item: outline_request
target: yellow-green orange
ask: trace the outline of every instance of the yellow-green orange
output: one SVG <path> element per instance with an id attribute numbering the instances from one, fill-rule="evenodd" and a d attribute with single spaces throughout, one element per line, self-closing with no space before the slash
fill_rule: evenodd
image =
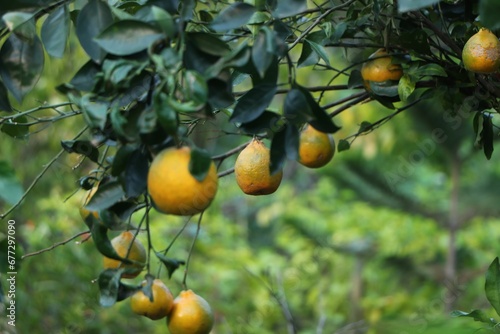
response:
<path id="1" fill-rule="evenodd" d="M 134 261 L 133 263 L 124 263 L 121 261 L 105 257 L 103 260 L 103 265 L 104 269 L 126 268 L 126 272 L 122 274 L 121 278 L 134 278 L 138 276 L 144 267 L 147 259 L 146 250 L 140 241 L 136 237 L 134 240 L 134 234 L 129 231 L 125 231 L 111 240 L 111 244 L 119 256 Z"/>
<path id="2" fill-rule="evenodd" d="M 318 168 L 324 166 L 333 158 L 335 151 L 335 144 L 332 136 L 317 130 L 309 124 L 300 134 L 299 147 L 299 163 L 310 168 Z"/>
<path id="3" fill-rule="evenodd" d="M 281 182 L 283 174 L 281 170 L 271 175 L 270 168 L 270 151 L 261 140 L 253 139 L 247 147 L 240 152 L 235 163 L 235 175 L 237 183 L 240 188 L 245 194 L 254 195 L 265 195 L 273 193 L 277 190 Z"/>
<path id="4" fill-rule="evenodd" d="M 156 279 L 152 281 L 151 289 L 153 300 L 151 301 L 147 295 L 141 290 L 138 291 L 130 297 L 131 308 L 133 312 L 139 315 L 145 316 L 153 320 L 157 320 L 166 317 L 170 312 L 172 310 L 174 297 L 171 292 L 165 284 L 160 279 Z M 146 280 L 141 283 L 144 287 L 146 284 Z"/>
<path id="5" fill-rule="evenodd" d="M 393 57 L 384 49 L 380 49 L 369 56 L 369 60 L 363 64 L 361 71 L 361 75 L 365 86 L 370 92 L 371 89 L 370 82 L 375 82 L 380 83 L 390 81 L 398 81 L 403 75 L 403 70 L 400 64 L 393 63 Z"/>
<path id="6" fill-rule="evenodd" d="M 498 70 L 500 66 L 500 43 L 497 37 L 489 30 L 483 28 L 471 37 L 466 43 L 462 51 L 462 58 L 464 66 L 467 70 L 477 73 L 492 73 Z"/>
<path id="7" fill-rule="evenodd" d="M 164 213 L 178 215 L 193 215 L 201 212 L 209 206 L 216 194 L 218 186 L 218 180 L 217 171 L 215 165 L 212 160 L 206 177 L 201 181 L 197 180 L 189 171 L 189 167 L 191 156 L 191 151 L 189 147 L 185 146 L 180 148 L 168 148 L 160 152 L 154 159 L 150 167 L 148 174 L 147 183 L 148 191 L 157 209 Z"/>
<path id="8" fill-rule="evenodd" d="M 213 326 L 214 320 L 213 314 L 210 306 L 206 300 L 196 294 L 191 290 L 183 290 L 174 301 L 174 305 L 170 314 L 167 318 L 167 322 L 168 328 L 171 334 L 209 334 Z"/>

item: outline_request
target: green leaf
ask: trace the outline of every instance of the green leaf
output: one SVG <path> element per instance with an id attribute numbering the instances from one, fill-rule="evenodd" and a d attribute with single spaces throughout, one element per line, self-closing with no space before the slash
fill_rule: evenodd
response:
<path id="1" fill-rule="evenodd" d="M 93 146 L 91 142 L 87 140 L 73 140 L 69 141 L 61 141 L 61 144 L 64 150 L 69 153 L 74 153 L 81 154 L 89 158 L 92 162 L 97 162 L 99 157 L 99 152 L 97 148 Z"/>
<path id="2" fill-rule="evenodd" d="M 148 164 L 148 156 L 144 150 L 139 148 L 133 152 L 129 156 L 125 172 L 125 192 L 127 197 L 136 197 L 140 195 L 145 191 L 147 186 Z"/>
<path id="3" fill-rule="evenodd" d="M 98 278 L 98 282 L 100 293 L 100 305 L 104 307 L 109 307 L 113 306 L 116 302 L 118 298 L 118 294 L 121 276 L 124 270 L 122 267 L 118 269 L 107 269 L 101 272 Z"/>
<path id="4" fill-rule="evenodd" d="M 309 44 L 314 52 L 329 66 L 330 66 L 330 63 L 329 58 L 324 47 L 321 45 L 312 41 L 306 39 L 305 41 Z"/>
<path id="5" fill-rule="evenodd" d="M 44 65 L 44 56 L 43 47 L 39 39 L 36 37 L 30 42 L 23 41 L 12 33 L 2 46 L 0 53 L 0 75 L 4 84 L 17 100 L 21 102 L 23 98 L 37 83 L 41 75 Z"/>
<path id="6" fill-rule="evenodd" d="M 130 260 L 122 258 L 119 256 L 113 247 L 107 235 L 108 228 L 100 224 L 93 224 L 90 231 L 95 245 L 97 249 L 100 253 L 106 257 L 117 260 L 122 261 L 125 263 L 132 263 Z"/>
<path id="7" fill-rule="evenodd" d="M 283 128 L 285 122 L 282 116 L 274 112 L 268 111 L 264 111 L 258 118 L 250 122 L 241 124 L 240 128 L 246 133 L 249 134 L 259 135 L 262 134 L 266 137 L 271 137 L 275 133 L 279 131 Z"/>
<path id="8" fill-rule="evenodd" d="M 226 77 L 228 78 L 212 78 L 207 81 L 208 91 L 208 103 L 214 108 L 218 109 L 225 108 L 229 106 L 235 102 L 232 88 L 231 76 Z"/>
<path id="9" fill-rule="evenodd" d="M 314 118 L 311 109 L 307 100 L 302 91 L 293 87 L 287 94 L 285 99 L 283 108 L 286 119 L 290 122 L 298 125 L 311 120 Z"/>
<path id="10" fill-rule="evenodd" d="M 179 123 L 178 115 L 176 111 L 170 106 L 169 102 L 169 98 L 166 93 L 160 92 L 154 96 L 153 102 L 154 104 L 154 109 L 157 116 L 158 121 L 163 128 L 167 133 L 172 135 L 176 133 Z"/>
<path id="11" fill-rule="evenodd" d="M 451 316 L 456 317 L 470 317 L 474 319 L 474 321 L 476 321 L 494 325 L 496 324 L 496 321 L 492 318 L 488 317 L 483 311 L 477 309 L 475 310 L 470 311 L 472 312 L 467 312 L 456 310 L 451 312 Z"/>
<path id="12" fill-rule="evenodd" d="M 278 87 L 274 85 L 263 84 L 254 87 L 239 99 L 230 118 L 230 121 L 244 123 L 250 122 L 258 118 L 265 110 L 269 105 L 274 97 Z"/>
<path id="13" fill-rule="evenodd" d="M 405 74 L 400 79 L 398 85 L 398 94 L 401 100 L 401 101 L 406 102 L 409 96 L 414 92 L 415 88 L 415 83 L 411 78 L 409 75 Z"/>
<path id="14" fill-rule="evenodd" d="M 440 0 L 398 0 L 398 10 L 400 13 L 417 10 L 422 8 L 427 7 L 440 2 Z"/>
<path id="15" fill-rule="evenodd" d="M 109 7 L 105 2 L 98 0 L 90 0 L 81 10 L 78 14 L 76 25 L 76 33 L 81 45 L 86 52 L 96 63 L 100 63 L 104 59 L 106 52 L 98 45 L 94 39 L 96 37 L 106 28 L 113 23 L 112 13 Z"/>
<path id="16" fill-rule="evenodd" d="M 147 23 L 133 20 L 124 20 L 112 24 L 105 29 L 95 40 L 100 47 L 111 54 L 122 56 L 133 54 L 145 50 L 154 42 L 159 39 L 164 37 L 163 33 L 155 27 Z"/>
<path id="17" fill-rule="evenodd" d="M 326 113 L 325 109 L 320 106 L 319 105 L 309 91 L 305 88 L 301 86 L 296 84 L 294 87 L 300 90 L 306 99 L 313 116 L 313 117 L 309 123 L 316 129 L 322 132 L 329 133 L 334 133 L 340 129 L 332 120 L 330 116 Z"/>
<path id="18" fill-rule="evenodd" d="M 345 151 L 350 149 L 350 145 L 349 141 L 348 141 L 344 139 L 340 139 L 338 143 L 337 150 L 339 152 Z"/>
<path id="19" fill-rule="evenodd" d="M 180 14 L 183 20 L 190 20 L 193 16 L 193 12 L 196 6 L 196 1 L 194 0 L 184 0 L 180 1 Z"/>
<path id="20" fill-rule="evenodd" d="M 416 69 L 413 74 L 420 77 L 427 76 L 435 76 L 446 77 L 448 76 L 446 72 L 443 67 L 437 64 L 426 64 Z"/>
<path id="21" fill-rule="evenodd" d="M 298 68 L 300 68 L 315 65 L 318 63 L 319 57 L 317 53 L 313 51 L 312 47 L 310 43 L 303 43 L 302 45 L 302 49 L 301 54 L 298 61 Z"/>
<path id="22" fill-rule="evenodd" d="M 70 18 L 67 4 L 58 8 L 51 13 L 44 22 L 41 29 L 41 38 L 47 52 L 51 57 L 62 58 L 68 39 L 70 28 Z"/>
<path id="23" fill-rule="evenodd" d="M 15 31 L 26 23 L 32 20 L 34 16 L 32 13 L 20 12 L 8 12 L 2 16 L 2 20 L 4 21 L 7 28 L 11 31 Z M 28 32 L 27 36 L 22 33 L 20 34 L 28 39 L 32 39 L 36 31 Z M 34 25 L 33 21 L 31 25 Z"/>
<path id="24" fill-rule="evenodd" d="M 168 12 L 161 8 L 156 6 L 152 6 L 151 8 L 151 12 L 155 20 L 154 23 L 159 26 L 165 35 L 171 38 L 175 37 L 175 24 L 174 20 L 170 14 Z"/>
<path id="25" fill-rule="evenodd" d="M 277 1 L 277 6 L 273 14 L 279 18 L 287 17 L 288 16 L 292 16 L 301 12 L 307 9 L 307 1 L 305 0 L 279 0 L 281 1 Z"/>
<path id="26" fill-rule="evenodd" d="M 398 92 L 399 87 L 397 83 L 392 81 L 380 82 L 369 81 L 369 84 L 373 94 L 377 96 L 388 97 L 394 97 L 399 96 L 399 90 Z"/>
<path id="27" fill-rule="evenodd" d="M 208 96 L 208 87 L 204 77 L 200 73 L 196 71 L 190 70 L 186 70 L 183 76 L 183 86 L 185 95 L 185 99 L 190 101 L 197 105 L 203 106 L 207 102 Z"/>
<path id="28" fill-rule="evenodd" d="M 100 71 L 100 66 L 96 64 L 93 60 L 90 60 L 82 66 L 71 80 L 70 85 L 77 89 L 81 91 L 85 91 L 89 92 L 93 90 L 96 80 L 96 76 Z"/>
<path id="29" fill-rule="evenodd" d="M 234 29 L 246 24 L 250 19 L 255 12 L 256 11 L 255 7 L 249 4 L 241 2 L 235 2 L 220 12 L 218 16 L 214 19 L 210 25 L 214 30 L 219 32 Z"/>
<path id="30" fill-rule="evenodd" d="M 9 99 L 7 90 L 5 86 L 1 80 L 0 81 L 0 111 L 12 112 L 13 110 Z"/>
<path id="31" fill-rule="evenodd" d="M 231 50 L 229 46 L 224 42 L 212 34 L 203 32 L 191 32 L 187 34 L 188 38 L 193 44 L 197 49 L 209 55 L 216 56 L 225 56 L 229 54 Z"/>
<path id="32" fill-rule="evenodd" d="M 136 293 L 137 291 L 141 290 L 141 286 L 131 285 L 132 284 L 123 283 L 121 280 L 119 283 L 117 296 L 116 297 L 116 302 L 118 302 L 130 297 Z"/>
<path id="33" fill-rule="evenodd" d="M 267 70 L 273 61 L 276 56 L 273 53 L 277 44 L 270 42 L 265 31 L 262 28 L 256 37 L 256 38 L 252 47 L 252 59 L 254 66 L 261 78 L 264 77 Z"/>
<path id="34" fill-rule="evenodd" d="M 0 159 L 0 197 L 2 200 L 10 205 L 13 205 L 18 202 L 21 198 L 23 194 L 23 188 L 21 184 L 16 176 L 15 171 L 12 167 L 9 162 Z"/>
<path id="35" fill-rule="evenodd" d="M 282 129 L 274 134 L 271 142 L 270 155 L 270 169 L 272 175 L 282 170 L 287 157 L 286 143 L 287 139 L 287 133 L 286 128 L 289 124 L 286 124 L 284 129 Z"/>
<path id="36" fill-rule="evenodd" d="M 24 139 L 29 136 L 29 126 L 25 125 L 29 120 L 24 116 L 20 116 L 6 121 L 5 121 L 1 128 L 1 132 L 2 132 L 14 138 L 19 139 Z"/>
<path id="37" fill-rule="evenodd" d="M 490 160 L 494 149 L 493 143 L 494 137 L 493 129 L 492 116 L 488 113 L 483 113 L 483 119 L 482 130 L 480 133 L 480 144 L 482 145 L 483 151 L 487 159 Z"/>
<path id="38" fill-rule="evenodd" d="M 111 170 L 111 175 L 113 176 L 117 176 L 121 174 L 126 169 L 128 161 L 130 156 L 136 149 L 136 147 L 132 145 L 122 145 L 118 150 L 115 156 L 114 157 Z"/>
<path id="39" fill-rule="evenodd" d="M 212 161 L 210 154 L 206 150 L 199 148 L 195 146 L 191 148 L 191 154 L 189 164 L 189 170 L 191 174 L 194 178 L 200 182 L 205 179 L 209 171 Z"/>
<path id="40" fill-rule="evenodd" d="M 296 125 L 289 123 L 285 125 L 285 138 L 286 136 L 285 145 L 285 150 L 287 159 L 292 160 L 299 160 L 299 155 L 300 133 Z"/>
<path id="41" fill-rule="evenodd" d="M 479 3 L 479 10 L 480 20 L 483 26 L 484 26 L 491 30 L 496 30 L 500 29 L 500 22 L 498 19 L 498 14 L 500 11 L 500 2 L 496 0 L 481 0 Z"/>
<path id="42" fill-rule="evenodd" d="M 499 259 L 497 256 L 490 265 L 486 273 L 485 288 L 486 297 L 499 316 L 500 314 L 500 266 Z"/>
<path id="43" fill-rule="evenodd" d="M 117 181 L 112 181 L 100 186 L 96 192 L 92 197 L 85 207 L 87 209 L 90 211 L 100 211 L 106 209 L 110 207 L 116 203 L 122 200 L 125 195 L 124 191 L 121 184 Z"/>
<path id="44" fill-rule="evenodd" d="M 172 259 L 167 257 L 161 253 L 157 252 L 155 253 L 158 258 L 165 266 L 168 272 L 168 277 L 171 278 L 173 274 L 180 266 L 185 264 L 185 262 L 181 260 Z"/>
<path id="45" fill-rule="evenodd" d="M 99 101 L 94 101 L 90 100 L 90 96 L 87 95 L 82 98 L 81 103 L 82 112 L 86 121 L 89 126 L 93 128 L 97 128 L 103 130 L 106 124 L 107 116 L 107 112 L 109 105 L 107 102 Z"/>

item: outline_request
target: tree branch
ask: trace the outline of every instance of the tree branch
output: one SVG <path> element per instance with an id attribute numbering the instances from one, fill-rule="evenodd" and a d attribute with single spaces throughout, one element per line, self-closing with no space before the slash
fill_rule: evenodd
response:
<path id="1" fill-rule="evenodd" d="M 80 232 L 73 236 L 63 241 L 59 242 L 58 242 L 47 248 L 37 251 L 23 255 L 21 258 L 22 259 L 40 254 L 54 249 L 59 246 L 65 245 L 76 238 L 91 232 L 88 230 L 86 231 Z M 89 238 L 89 237 L 85 239 L 81 242 L 88 240 Z"/>

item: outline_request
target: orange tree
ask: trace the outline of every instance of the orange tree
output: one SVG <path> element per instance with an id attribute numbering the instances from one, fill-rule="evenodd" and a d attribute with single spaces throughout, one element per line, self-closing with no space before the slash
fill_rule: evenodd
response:
<path id="1" fill-rule="evenodd" d="M 178 260 L 167 257 L 169 245 L 152 245 L 148 214 L 153 209 L 169 215 L 198 215 L 198 231 L 205 211 L 218 191 L 218 179 L 233 172 L 234 167 L 220 168 L 227 158 L 240 152 L 254 139 L 270 141 L 269 170 L 271 175 L 279 174 L 287 160 L 299 160 L 300 135 L 306 124 L 323 133 L 336 134 L 344 112 L 353 106 L 371 101 L 393 111 L 374 122 L 362 122 L 359 128 L 336 140 L 338 152 L 348 150 L 355 139 L 377 129 L 397 115 L 425 100 L 433 102 L 445 121 L 453 122 L 458 117 L 470 120 L 476 134 L 472 141 L 490 158 L 493 151 L 495 132 L 494 117 L 499 104 L 500 89 L 498 41 L 494 34 L 500 25 L 496 17 L 500 4 L 493 0 L 340 0 L 317 2 L 302 0 L 208 1 L 149 0 L 125 1 L 21 0 L 1 2 L 0 47 L 0 122 L 3 136 L 23 138 L 43 129 L 43 125 L 78 117 L 83 129 L 72 138 L 60 138 L 63 149 L 52 162 L 65 152 L 78 154 L 95 164 L 95 168 L 80 178 L 80 187 L 93 193 L 85 199 L 84 221 L 97 249 L 106 257 L 124 265 L 103 270 L 99 278 L 102 305 L 109 306 L 142 290 L 150 297 L 154 277 L 148 264 L 155 256 L 167 267 L 169 275 L 180 266 L 189 264 L 189 259 Z M 33 87 L 40 83 L 46 57 L 71 60 L 71 49 L 81 47 L 89 58 L 68 82 L 60 83 L 57 90 L 64 102 L 48 103 L 26 110 L 18 106 Z M 129 250 L 119 254 L 108 237 L 108 231 L 147 232 L 147 263 L 138 262 L 128 257 Z M 214 154 L 217 144 L 208 145 L 203 134 L 209 131 L 220 137 L 246 138 L 222 153 Z M 125 284 L 121 279 L 130 267 L 144 267 L 148 278 L 144 288 Z M 4 219 L 17 207 L 49 167 L 49 163 L 17 203 L 0 216 Z M 131 217 L 142 214 L 138 225 L 131 224 Z M 436 142 L 441 142 L 440 133 L 432 133 Z M 498 298 L 492 298 L 495 308 L 500 305 Z M 473 35 L 471 47 L 463 48 Z M 185 274 L 183 284 L 187 290 Z"/>

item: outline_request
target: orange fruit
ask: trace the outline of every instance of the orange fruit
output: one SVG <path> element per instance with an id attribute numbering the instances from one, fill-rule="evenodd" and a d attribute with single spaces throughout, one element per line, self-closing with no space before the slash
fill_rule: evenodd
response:
<path id="1" fill-rule="evenodd" d="M 171 334 L 209 334 L 214 324 L 214 317 L 210 306 L 206 300 L 196 294 L 191 290 L 185 290 L 180 292 L 179 296 L 175 298 L 173 307 L 171 312 L 167 319 L 167 324 Z"/>
<path id="2" fill-rule="evenodd" d="M 136 237 L 134 240 L 134 234 L 129 231 L 124 231 L 119 235 L 112 239 L 111 243 L 117 254 L 121 257 L 134 261 L 134 263 L 128 263 L 126 264 L 121 261 L 105 257 L 103 260 L 103 265 L 104 269 L 126 268 L 128 270 L 122 274 L 121 278 L 134 278 L 138 276 L 144 267 L 147 259 L 146 250 L 140 241 Z"/>
<path id="3" fill-rule="evenodd" d="M 240 188 L 245 194 L 254 195 L 265 195 L 273 193 L 277 190 L 281 182 L 283 173 L 280 171 L 272 175 L 270 172 L 270 151 L 261 140 L 254 139 L 246 148 L 241 151 L 236 160 L 234 169 L 237 183 Z"/>
<path id="4" fill-rule="evenodd" d="M 180 148 L 168 148 L 160 152 L 154 159 L 149 169 L 147 181 L 148 191 L 157 209 L 162 212 L 177 215 L 193 215 L 201 212 L 209 206 L 216 194 L 218 186 L 218 178 L 215 164 L 211 162 L 208 173 L 202 181 L 198 181 L 189 171 L 189 167 L 191 152 L 189 147 L 185 146 Z"/>
<path id="5" fill-rule="evenodd" d="M 361 71 L 361 75 L 365 86 L 369 91 L 371 90 L 370 86 L 370 82 L 376 82 L 380 83 L 390 81 L 398 81 L 403 75 L 403 70 L 400 64 L 396 64 L 392 63 L 393 59 L 385 49 L 380 49 L 369 56 L 369 60 L 363 64 Z"/>
<path id="6" fill-rule="evenodd" d="M 325 165 L 333 158 L 335 151 L 335 144 L 332 136 L 317 130 L 310 125 L 307 125 L 305 129 L 300 133 L 299 146 L 299 163 L 307 167 L 314 168 L 318 168 Z"/>
<path id="7" fill-rule="evenodd" d="M 481 27 L 480 31 L 473 35 L 466 43 L 462 51 L 462 58 L 464 66 L 467 70 L 477 73 L 492 73 L 498 70 L 500 66 L 500 43 L 498 39 L 490 30 Z"/>
<path id="8" fill-rule="evenodd" d="M 154 279 L 151 286 L 152 298 L 152 302 L 147 295 L 141 290 L 138 291 L 130 297 L 131 308 L 134 313 L 145 316 L 153 320 L 157 320 L 166 317 L 170 312 L 173 306 L 173 295 L 166 285 L 159 279 Z M 146 284 L 146 280 L 141 283 L 144 287 Z"/>

